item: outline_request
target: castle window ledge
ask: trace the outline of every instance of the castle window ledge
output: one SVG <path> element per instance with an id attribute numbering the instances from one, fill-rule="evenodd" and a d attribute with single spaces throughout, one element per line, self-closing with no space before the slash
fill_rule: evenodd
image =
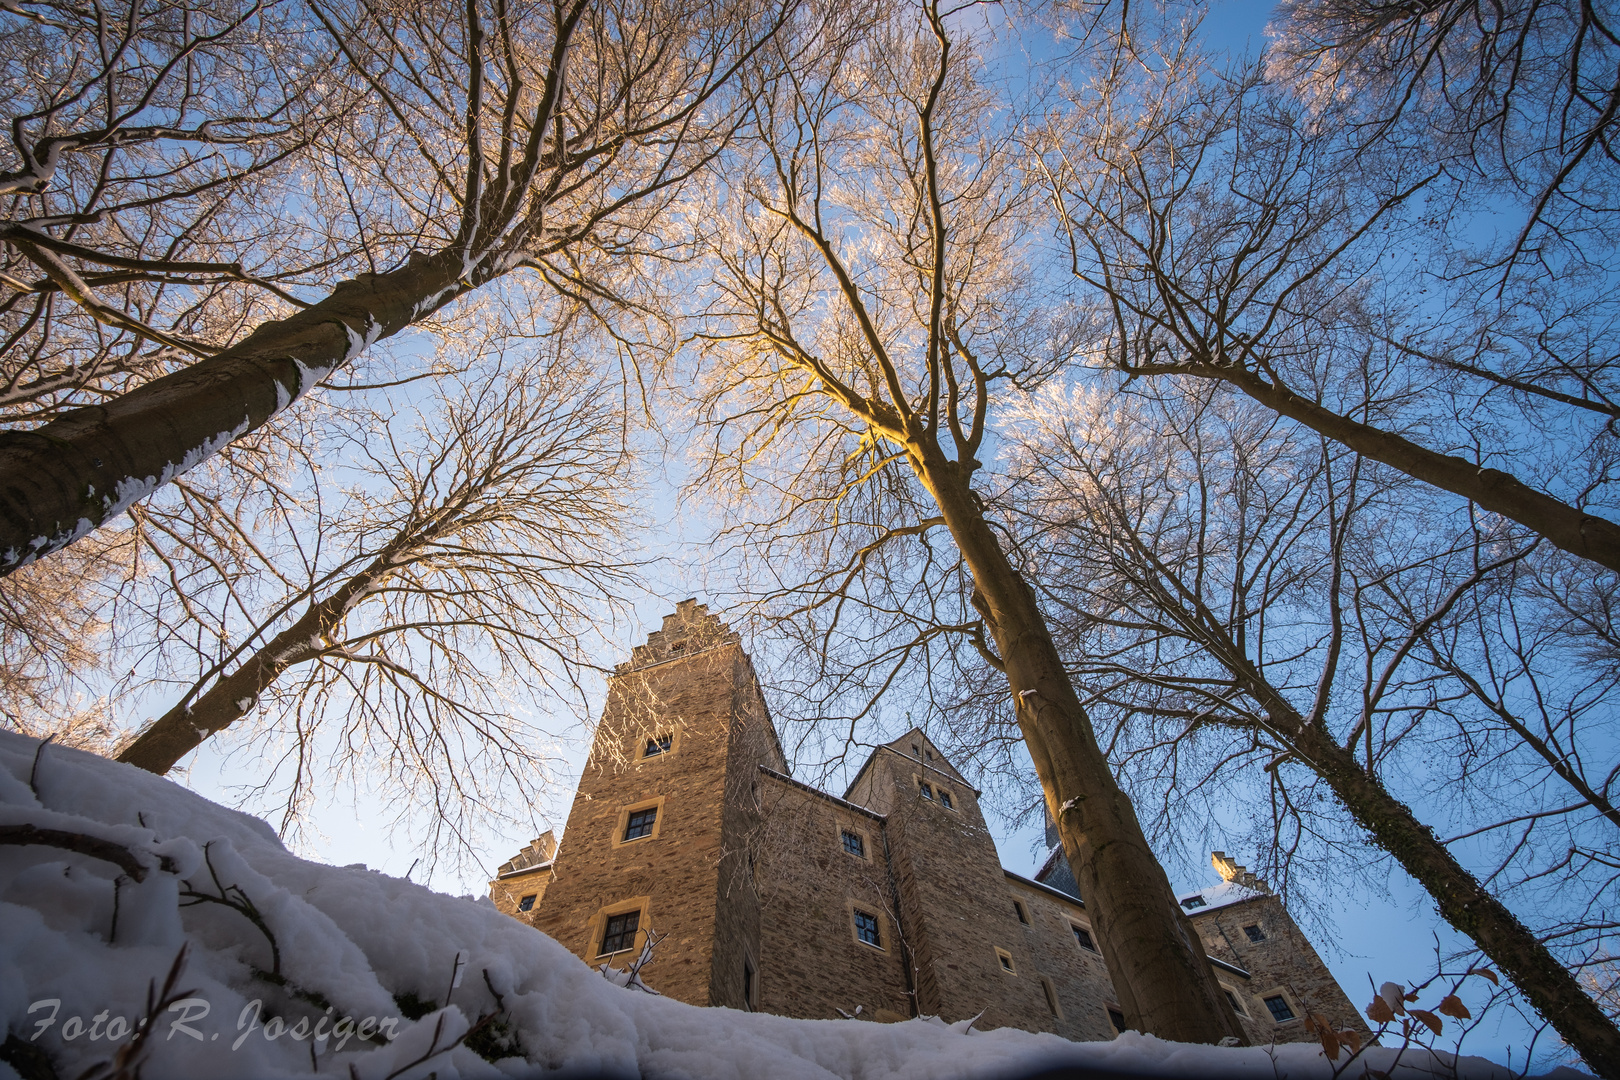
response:
<path id="1" fill-rule="evenodd" d="M 1251 974 L 1242 968 L 1212 956 L 1207 957 L 1211 965 L 1222 970 L 1248 980 L 1252 978 Z"/>

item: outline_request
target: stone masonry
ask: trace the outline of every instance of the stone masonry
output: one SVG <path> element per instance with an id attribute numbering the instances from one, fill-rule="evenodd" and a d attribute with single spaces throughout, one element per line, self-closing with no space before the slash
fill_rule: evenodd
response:
<path id="1" fill-rule="evenodd" d="M 695 600 L 687 600 L 612 675 L 603 712 L 559 848 L 548 833 L 500 868 L 490 893 L 501 910 L 532 923 L 594 966 L 627 967 L 654 942 L 641 976 L 649 986 L 678 1000 L 808 1018 L 903 1019 L 921 1014 L 1047 1032 L 1078 1040 L 1111 1039 L 1120 1019 L 1101 949 L 1059 848 L 1032 881 L 1002 868 L 974 789 L 920 729 L 875 749 L 841 798 L 792 779 L 749 658 L 736 635 Z M 1310 1012 L 1365 1032 L 1365 1026 L 1308 941 L 1264 884 L 1217 853 L 1223 884 L 1180 899 L 1255 1043 L 1309 1040 L 1303 1021 Z"/>

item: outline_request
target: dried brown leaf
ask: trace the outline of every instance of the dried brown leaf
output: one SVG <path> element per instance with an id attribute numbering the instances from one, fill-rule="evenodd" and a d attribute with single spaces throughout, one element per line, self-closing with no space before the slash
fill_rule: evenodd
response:
<path id="1" fill-rule="evenodd" d="M 1431 1029 L 1437 1035 L 1441 1034 L 1443 1029 L 1443 1022 L 1431 1011 L 1414 1008 L 1411 1012 L 1413 1016 Z"/>
<path id="2" fill-rule="evenodd" d="M 1471 1019 L 1471 1013 L 1456 995 L 1447 995 L 1436 1008 L 1439 1013 L 1461 1020 Z"/>

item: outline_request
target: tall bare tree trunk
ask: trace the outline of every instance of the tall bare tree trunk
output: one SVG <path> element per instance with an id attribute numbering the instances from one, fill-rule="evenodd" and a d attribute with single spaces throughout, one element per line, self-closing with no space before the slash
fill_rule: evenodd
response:
<path id="1" fill-rule="evenodd" d="M 183 700 L 145 728 L 116 759 L 161 775 L 169 771 L 184 757 L 210 736 L 243 718 L 257 703 L 259 697 L 287 668 L 318 656 L 326 647 L 321 640 L 333 632 L 356 602 L 387 579 L 391 570 L 392 552 L 383 554 L 324 600 L 311 604 L 304 614 L 232 671 L 219 679 L 194 702 Z"/>
<path id="2" fill-rule="evenodd" d="M 1620 525 L 1585 512 L 1533 488 L 1506 473 L 1428 449 L 1401 436 L 1342 416 L 1240 367 L 1197 364 L 1176 370 L 1229 383 L 1260 403 L 1330 439 L 1419 480 L 1459 496 L 1534 531 L 1564 550 L 1620 573 Z"/>
<path id="3" fill-rule="evenodd" d="M 79 409 L 34 430 L 0 432 L 0 576 L 70 543 L 125 511 L 129 505 L 205 459 L 230 441 L 260 427 L 323 378 L 351 361 L 373 342 L 394 335 L 480 283 L 466 280 L 460 252 L 448 249 L 390 272 L 344 281 L 324 300 L 283 320 L 264 323 L 237 345 L 96 407 Z"/>
<path id="4" fill-rule="evenodd" d="M 1597 1074 L 1606 1077 L 1620 1076 L 1620 1030 L 1580 985 L 1576 978 L 1522 922 L 1474 877 L 1415 815 L 1322 726 L 1308 721 L 1251 666 L 1226 654 L 1222 659 L 1244 687 L 1265 709 L 1268 727 L 1287 742 L 1331 788 L 1356 820 L 1433 898 L 1439 912 L 1457 931 L 1468 936 Z"/>
<path id="5" fill-rule="evenodd" d="M 1218 984 L 1201 942 L 1177 903 L 1166 874 L 1150 848 L 1130 800 L 1118 786 L 1060 656 L 1032 589 L 1006 556 L 959 464 L 945 459 L 933 445 L 913 449 L 913 467 L 933 495 L 975 582 L 975 601 L 997 647 L 1015 705 L 1017 719 L 1093 923 L 1126 1021 L 1132 1028 L 1170 1040 L 1214 1044 L 1226 1039 L 1249 1042 Z M 1130 942 L 1129 950 L 1110 947 L 1121 940 Z"/>

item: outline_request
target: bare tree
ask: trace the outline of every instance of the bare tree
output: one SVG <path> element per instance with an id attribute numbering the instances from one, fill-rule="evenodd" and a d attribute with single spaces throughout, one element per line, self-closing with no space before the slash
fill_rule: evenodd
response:
<path id="1" fill-rule="evenodd" d="M 1226 382 L 1269 408 L 1363 455 L 1502 515 L 1572 554 L 1620 571 L 1620 525 L 1598 510 L 1614 503 L 1616 369 L 1605 341 L 1615 315 L 1612 291 L 1600 273 L 1564 261 L 1542 280 L 1515 277 L 1500 296 L 1468 275 L 1482 256 L 1453 249 L 1476 223 L 1446 210 L 1470 191 L 1442 192 L 1446 168 L 1415 130 L 1364 145 L 1343 135 L 1356 113 L 1354 103 L 1326 102 L 1314 111 L 1252 69 L 1224 79 L 1186 53 L 1170 52 L 1144 77 L 1120 67 L 1095 83 L 1105 106 L 1078 103 L 1043 142 L 1061 225 L 1072 243 L 1074 270 L 1113 311 L 1107 361 L 1129 377 L 1187 375 Z"/>
<path id="2" fill-rule="evenodd" d="M 1112 980 L 1130 1025 L 1172 1039 L 1206 1042 L 1243 1037 L 1127 800 L 1108 768 L 1026 575 L 1013 565 L 975 486 L 999 386 L 1039 380 L 1069 359 L 1073 338 L 1061 298 L 1040 296 L 1029 178 L 1017 166 L 1016 129 L 981 76 L 983 65 L 939 4 L 883 9 L 851 43 L 783 59 L 779 75 L 749 84 L 755 117 L 744 157 L 726 163 L 724 192 L 712 212 L 728 224 L 712 238 L 718 292 L 707 313 L 708 398 L 702 406 L 718 441 L 713 477 L 769 457 L 785 498 L 782 516 L 817 516 L 828 534 L 840 529 L 844 503 L 883 499 L 895 513 L 876 534 L 857 525 L 847 570 L 813 583 L 807 591 L 836 620 L 840 579 L 857 577 L 878 549 L 938 527 L 949 533 L 971 577 L 975 620 L 960 630 L 1006 678 L 1005 688 L 1102 940 Z"/>
<path id="3" fill-rule="evenodd" d="M 186 639 L 198 642 L 190 684 L 175 703 L 121 750 L 119 759 L 162 774 L 210 736 L 247 724 L 258 738 L 281 732 L 278 767 L 291 768 L 285 825 L 294 822 L 318 775 L 379 775 L 463 839 L 468 807 L 494 805 L 504 784 L 529 802 L 544 740 L 518 716 L 558 698 L 578 698 L 590 633 L 635 575 L 619 553 L 634 502 L 627 491 L 633 475 L 620 399 L 577 360 L 551 352 L 515 362 L 485 361 L 452 381 L 462 393 L 444 406 L 415 406 L 388 398 L 333 421 L 325 456 L 353 464 L 326 467 L 321 482 L 301 488 L 289 534 L 277 537 L 238 519 L 264 562 L 206 576 L 184 559 L 192 577 L 173 588 L 153 588 L 154 616 L 164 621 L 170 671 L 183 672 Z M 125 620 L 143 613 L 130 601 Z"/>
<path id="4" fill-rule="evenodd" d="M 627 5 L 579 0 L 564 5 L 377 8 L 373 5 L 247 6 L 206 17 L 186 7 L 131 0 L 117 15 L 33 3 L 0 16 L 25 26 L 7 70 L 20 89 L 13 97 L 13 217 L 6 227 L 9 332 L 4 360 L 39 427 L 0 434 L 4 572 L 74 541 L 274 416 L 375 343 L 429 318 L 461 296 L 521 269 L 586 303 L 610 306 L 627 298 L 636 256 L 668 246 L 655 221 L 676 188 L 723 145 L 737 117 L 723 97 L 729 78 L 775 30 L 781 11 L 719 0 Z M 280 188 L 243 182 L 300 153 Z M 94 407 L 50 415 L 50 392 Z M 123 287 L 122 306 L 97 289 Z M 126 335 L 106 349 L 101 334 Z"/>
<path id="5" fill-rule="evenodd" d="M 1407 478 L 1386 472 L 1327 441 L 1291 435 L 1272 412 L 1197 382 L 1159 400 L 1048 392 L 1021 411 L 1020 469 L 1010 490 L 1030 543 L 1024 556 L 1049 568 L 1042 578 L 1088 704 L 1113 733 L 1109 752 L 1140 788 L 1159 788 L 1166 815 L 1201 787 L 1223 788 L 1251 801 L 1269 787 L 1271 818 L 1255 838 L 1286 883 L 1293 859 L 1342 860 L 1367 836 L 1430 893 L 1444 919 L 1473 940 L 1593 1068 L 1608 1072 L 1620 1035 L 1568 969 L 1604 931 L 1588 926 L 1585 941 L 1562 933 L 1613 896 L 1610 873 L 1561 876 L 1562 903 L 1532 902 L 1540 934 L 1560 940 L 1556 953 L 1502 902 L 1515 889 L 1497 880 L 1508 862 L 1527 863 L 1525 880 L 1559 869 L 1525 851 L 1530 829 L 1556 827 L 1573 844 L 1613 849 L 1619 822 L 1607 794 L 1614 773 L 1592 783 L 1585 769 L 1609 750 L 1597 722 L 1615 703 L 1614 679 L 1582 680 L 1537 673 L 1534 656 L 1520 654 L 1521 672 L 1503 662 L 1538 616 L 1513 581 L 1539 544 L 1516 530 L 1477 523 L 1458 539 Z M 1504 864 L 1482 879 L 1450 848 L 1490 833 L 1503 837 Z M 1386 786 L 1415 772 L 1441 790 L 1417 813 Z M 1355 827 L 1346 838 L 1318 805 L 1317 786 L 1326 786 Z M 1535 731 L 1515 710 L 1538 697 L 1544 713 Z M 1453 841 L 1439 840 L 1430 823 L 1456 829 Z M 1521 634 L 1503 633 L 1502 622 L 1518 622 Z"/>
<path id="6" fill-rule="evenodd" d="M 1271 60 L 1278 78 L 1298 83 L 1311 99 L 1341 99 L 1354 105 L 1345 118 L 1366 145 L 1420 128 L 1433 155 L 1466 182 L 1479 182 L 1520 204 L 1524 216 L 1492 259 L 1496 272 L 1511 271 L 1520 260 L 1543 262 L 1554 248 L 1579 258 L 1613 248 L 1602 232 L 1612 232 L 1619 161 L 1614 140 L 1620 113 L 1620 23 L 1598 5 L 1571 0 L 1482 4 L 1467 0 L 1446 0 L 1402 7 L 1362 0 L 1294 0 L 1281 6 L 1272 28 L 1278 39 Z"/>

